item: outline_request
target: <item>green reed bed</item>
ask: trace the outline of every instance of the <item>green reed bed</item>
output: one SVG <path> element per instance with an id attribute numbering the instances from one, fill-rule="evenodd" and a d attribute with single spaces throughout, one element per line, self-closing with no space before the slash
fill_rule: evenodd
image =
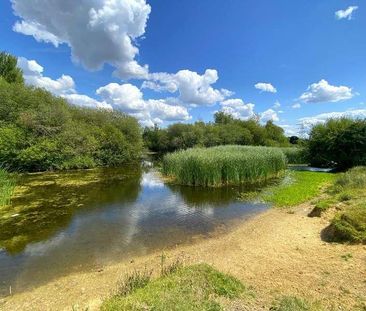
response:
<path id="1" fill-rule="evenodd" d="M 4 169 L 0 168 L 0 207 L 7 205 L 10 203 L 10 199 L 15 187 L 15 184 L 13 179 Z"/>
<path id="2" fill-rule="evenodd" d="M 294 147 L 282 147 L 284 148 L 280 148 L 285 155 L 286 155 L 288 163 L 291 164 L 306 164 L 309 162 L 307 158 L 306 152 L 304 148 Z"/>
<path id="3" fill-rule="evenodd" d="M 210 148 L 197 148 L 180 151 L 166 155 L 163 160 L 163 174 L 173 178 L 178 184 L 197 186 L 209 186 L 236 185 L 248 183 L 259 183 L 278 176 L 286 169 L 286 158 L 283 152 L 279 148 L 244 146 L 219 146 Z"/>

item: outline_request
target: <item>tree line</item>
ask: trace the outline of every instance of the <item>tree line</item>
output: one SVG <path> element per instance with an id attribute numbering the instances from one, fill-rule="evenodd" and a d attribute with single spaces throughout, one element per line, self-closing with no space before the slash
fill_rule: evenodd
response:
<path id="1" fill-rule="evenodd" d="M 201 121 L 190 124 L 175 123 L 165 128 L 154 127 L 142 129 L 136 119 L 121 112 L 77 107 L 68 103 L 65 99 L 53 95 L 45 90 L 25 85 L 22 72 L 17 66 L 17 58 L 3 51 L 0 55 L 0 167 L 15 171 L 39 171 L 65 169 L 92 168 L 98 166 L 118 166 L 128 162 L 139 160 L 144 149 L 162 153 L 195 147 L 210 147 L 220 145 L 246 145 L 284 147 L 299 145 L 304 148 L 308 162 L 316 166 L 326 166 L 346 168 L 358 165 L 366 165 L 366 120 L 345 118 L 329 120 L 323 124 L 318 124 L 313 127 L 307 140 L 298 139 L 298 137 L 286 137 L 282 128 L 269 121 L 263 125 L 256 119 L 240 120 L 222 112 L 217 112 L 214 116 L 214 121 L 206 123 Z"/>

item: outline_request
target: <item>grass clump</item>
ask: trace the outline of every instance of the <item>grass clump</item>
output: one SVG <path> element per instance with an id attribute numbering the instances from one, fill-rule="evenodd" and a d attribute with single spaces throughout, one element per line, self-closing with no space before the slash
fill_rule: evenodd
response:
<path id="1" fill-rule="evenodd" d="M 0 207 L 7 205 L 10 203 L 10 199 L 14 191 L 15 185 L 14 179 L 5 170 L 0 168 Z"/>
<path id="2" fill-rule="evenodd" d="M 361 243 L 366 244 L 366 204 L 360 204 L 348 208 L 344 211 L 338 214 L 334 217 L 328 230 L 331 231 L 331 241 L 342 242 Z"/>
<path id="3" fill-rule="evenodd" d="M 283 297 L 274 303 L 270 310 L 275 311 L 322 311 L 324 310 L 320 305 L 316 303 L 312 303 L 304 299 L 293 296 L 287 296 Z"/>
<path id="4" fill-rule="evenodd" d="M 117 288 L 117 295 L 121 296 L 125 296 L 132 293 L 134 291 L 139 288 L 142 288 L 146 286 L 150 281 L 152 273 L 152 271 L 147 271 L 146 269 L 142 271 L 139 271 L 136 270 L 129 274 L 118 283 Z"/>
<path id="5" fill-rule="evenodd" d="M 293 171 L 288 173 L 290 178 L 290 182 L 285 183 L 282 185 L 273 187 L 268 193 L 264 195 L 264 199 L 269 202 L 273 203 L 277 207 L 288 207 L 297 205 L 305 202 L 313 198 L 318 195 L 323 187 L 334 180 L 334 175 L 327 173 L 312 172 L 306 171 Z"/>
<path id="6" fill-rule="evenodd" d="M 223 310 L 222 306 L 215 300 L 219 297 L 224 297 L 230 299 L 238 297 L 245 292 L 245 287 L 237 279 L 219 272 L 205 264 L 201 264 L 192 266 L 181 268 L 172 273 L 151 281 L 147 285 L 142 288 L 137 288 L 126 296 L 117 295 L 105 301 L 100 310 L 106 311 L 119 310 L 154 310 L 158 311 L 173 310 Z"/>
<path id="7" fill-rule="evenodd" d="M 286 157 L 280 149 L 267 147 L 237 146 L 221 146 L 209 148 L 197 148 L 180 151 L 166 155 L 163 160 L 163 172 L 166 176 L 173 177 L 177 183 L 185 185 L 198 186 L 211 186 L 234 185 L 262 182 L 277 176 L 283 172 L 286 168 Z"/>

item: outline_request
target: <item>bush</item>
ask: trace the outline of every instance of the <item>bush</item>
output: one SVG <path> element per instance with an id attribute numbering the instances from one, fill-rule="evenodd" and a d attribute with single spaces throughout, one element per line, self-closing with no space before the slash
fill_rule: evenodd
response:
<path id="1" fill-rule="evenodd" d="M 308 143 L 308 153 L 311 165 L 322 167 L 337 167 L 341 169 L 350 168 L 354 166 L 366 164 L 366 119 L 355 120 L 346 118 L 342 118 L 340 119 L 330 119 L 324 124 L 315 125 L 311 130 Z"/>
<path id="2" fill-rule="evenodd" d="M 62 98 L 56 97 L 44 90 L 26 86 L 18 83 L 8 83 L 0 77 L 0 163 L 10 170 L 17 171 L 39 171 L 78 168 L 89 168 L 97 166 L 116 166 L 139 159 L 142 149 L 142 142 L 141 131 L 136 119 L 119 112 L 93 109 L 81 108 L 70 105 Z"/>
<path id="3" fill-rule="evenodd" d="M 286 169 L 286 158 L 279 148 L 244 146 L 221 146 L 219 147 L 190 149 L 169 154 L 164 157 L 163 162 L 163 173 L 168 176 L 174 177 L 177 183 L 185 185 L 202 186 L 238 185 L 245 183 L 255 183 L 262 182 L 277 176 Z"/>
<path id="4" fill-rule="evenodd" d="M 229 115 L 221 112 L 215 114 L 215 122 L 211 123 L 197 122 L 193 124 L 173 124 L 165 129 L 161 129 L 156 126 L 153 128 L 145 128 L 143 136 L 145 144 L 151 151 L 164 153 L 169 152 L 196 147 L 211 147 L 221 145 L 250 145 L 280 147 L 285 147 L 290 146 L 282 128 L 277 126 L 270 121 L 263 126 L 256 119 L 251 119 L 247 121 L 236 119 Z"/>

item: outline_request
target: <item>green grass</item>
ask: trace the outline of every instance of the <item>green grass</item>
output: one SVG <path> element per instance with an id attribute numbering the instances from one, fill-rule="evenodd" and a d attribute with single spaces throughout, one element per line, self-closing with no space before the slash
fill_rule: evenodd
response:
<path id="1" fill-rule="evenodd" d="M 142 287 L 138 286 L 128 293 L 124 292 L 118 294 L 105 301 L 100 310 L 106 311 L 121 310 L 152 310 L 156 311 L 175 310 L 185 311 L 224 310 L 218 301 L 219 296 L 230 299 L 242 296 L 246 290 L 243 284 L 235 278 L 219 272 L 205 264 L 200 264 L 192 266 L 180 268 L 172 273 L 168 274 L 157 279 L 149 282 Z"/>
<path id="2" fill-rule="evenodd" d="M 289 164 L 306 164 L 309 162 L 306 156 L 306 154 L 305 149 L 296 147 L 282 147 L 284 148 L 280 148 L 280 149 L 285 155 Z"/>
<path id="3" fill-rule="evenodd" d="M 278 148 L 263 147 L 243 146 L 221 146 L 209 148 L 197 148 L 180 151 L 166 155 L 163 160 L 163 173 L 167 176 L 174 178 L 175 182 L 185 185 L 198 186 L 211 186 L 234 185 L 249 183 L 259 183 L 280 175 L 286 169 L 286 158 L 283 152 Z"/>
<path id="4" fill-rule="evenodd" d="M 341 212 L 336 215 L 331 222 L 330 229 L 331 227 L 332 236 L 331 240 L 337 242 L 342 242 L 361 243 L 366 244 L 366 204 L 361 204 L 352 206 Z"/>
<path id="5" fill-rule="evenodd" d="M 322 188 L 326 185 L 330 183 L 334 180 L 335 176 L 334 174 L 314 172 L 302 171 L 290 171 L 288 176 L 289 180 L 281 185 L 273 187 L 263 196 L 265 200 L 272 203 L 276 207 L 289 207 L 297 205 L 303 203 L 312 199 L 320 194 Z"/>
<path id="6" fill-rule="evenodd" d="M 312 303 L 302 298 L 300 298 L 293 296 L 285 296 L 281 298 L 281 299 L 274 303 L 274 304 L 270 310 L 275 311 L 322 311 L 324 310 L 320 305 L 316 303 Z"/>
<path id="7" fill-rule="evenodd" d="M 0 168 L 0 207 L 7 205 L 10 203 L 10 199 L 13 193 L 15 187 L 15 183 L 12 177 L 4 170 Z"/>

